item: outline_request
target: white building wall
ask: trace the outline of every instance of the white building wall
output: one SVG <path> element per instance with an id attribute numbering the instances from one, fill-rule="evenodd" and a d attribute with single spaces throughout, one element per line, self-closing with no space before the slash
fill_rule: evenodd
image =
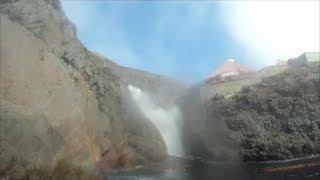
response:
<path id="1" fill-rule="evenodd" d="M 307 52 L 306 55 L 307 62 L 313 62 L 320 61 L 320 56 L 319 58 L 320 54 L 319 52 Z"/>
<path id="2" fill-rule="evenodd" d="M 238 71 L 230 71 L 232 72 L 227 72 L 220 75 L 222 77 L 233 76 L 234 75 L 238 75 L 241 73 Z"/>
<path id="3" fill-rule="evenodd" d="M 315 62 L 320 61 L 319 55 L 320 56 L 319 52 L 306 52 L 304 53 L 298 57 L 295 61 L 295 64 L 300 65 L 298 64 L 302 64 L 308 62 Z"/>

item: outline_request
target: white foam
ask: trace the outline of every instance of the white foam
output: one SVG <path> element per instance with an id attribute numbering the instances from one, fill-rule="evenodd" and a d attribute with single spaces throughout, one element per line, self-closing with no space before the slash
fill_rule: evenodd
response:
<path id="1" fill-rule="evenodd" d="M 183 153 L 180 134 L 181 124 L 181 115 L 180 111 L 177 106 L 173 106 L 167 109 L 162 108 L 153 101 L 148 94 L 140 89 L 129 84 L 128 88 L 133 99 L 136 104 L 139 108 L 149 120 L 153 122 L 154 124 L 159 130 L 167 146 L 168 151 L 169 155 L 181 156 Z"/>

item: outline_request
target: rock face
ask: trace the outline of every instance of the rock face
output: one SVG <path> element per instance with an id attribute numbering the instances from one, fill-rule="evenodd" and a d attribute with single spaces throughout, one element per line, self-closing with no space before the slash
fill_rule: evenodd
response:
<path id="1" fill-rule="evenodd" d="M 257 72 L 243 75 L 239 75 L 238 80 L 231 81 L 227 81 L 222 83 L 214 83 L 216 84 L 208 83 L 204 84 L 200 87 L 201 95 L 201 99 L 205 101 L 205 100 L 210 99 L 216 95 L 214 94 L 219 94 L 223 95 L 227 97 L 231 97 L 235 93 L 241 91 L 242 87 L 250 85 L 261 82 L 262 79 L 269 76 L 285 71 L 288 67 L 287 65 L 274 65 L 276 66 L 271 66 L 265 67 L 260 70 Z"/>
<path id="2" fill-rule="evenodd" d="M 131 166 L 152 161 L 159 161 L 167 157 L 167 150 L 164 142 L 159 132 L 152 123 L 136 110 L 128 96 L 122 94 L 122 82 L 111 67 L 103 66 L 104 60 L 87 50 L 76 37 L 76 31 L 74 26 L 65 16 L 58 0 L 14 0 L 1 2 L 1 106 L 0 177 L 21 178 L 31 178 L 35 176 L 42 178 L 74 179 L 80 176 L 89 179 L 99 178 L 98 170 L 108 170 L 113 168 Z"/>
<path id="3" fill-rule="evenodd" d="M 107 58 L 95 52 L 95 54 L 98 58 L 102 60 L 100 65 L 109 67 L 115 74 L 120 80 L 120 84 L 125 87 L 129 84 L 138 87 L 142 90 L 149 93 L 154 101 L 156 101 L 159 105 L 166 106 L 171 103 L 175 103 L 175 100 L 180 96 L 184 94 L 187 88 L 187 85 L 181 81 L 176 80 L 163 76 L 143 71 L 125 67 L 120 66 L 117 64 L 111 61 Z"/>
<path id="4" fill-rule="evenodd" d="M 264 78 L 260 82 L 245 86 L 240 90 L 234 91 L 232 96 L 227 96 L 217 93 L 211 98 L 200 102 L 201 96 L 200 90 L 203 86 L 198 87 L 191 91 L 187 97 L 182 99 L 182 104 L 185 117 L 186 134 L 190 136 L 195 141 L 184 141 L 188 153 L 223 161 L 256 161 L 279 160 L 302 157 L 320 153 L 320 84 L 319 63 L 311 63 L 303 66 L 295 67 L 288 67 L 288 69 L 280 73 Z M 189 106 L 190 102 L 198 102 L 197 107 Z"/>

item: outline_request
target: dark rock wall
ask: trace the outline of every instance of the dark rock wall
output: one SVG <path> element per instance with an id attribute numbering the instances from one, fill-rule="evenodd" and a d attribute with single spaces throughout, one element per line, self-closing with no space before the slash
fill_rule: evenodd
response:
<path id="1" fill-rule="evenodd" d="M 202 102 L 201 107 L 207 110 L 203 119 L 203 115 L 192 117 L 193 111 L 200 112 L 191 107 L 191 110 L 184 108 L 187 113 L 185 117 L 185 123 L 190 125 L 187 127 L 200 139 L 205 148 L 209 153 L 202 156 L 209 156 L 213 159 L 217 160 L 228 161 L 238 160 L 245 161 L 261 161 L 286 159 L 302 157 L 320 153 L 320 112 L 319 89 L 319 63 L 311 63 L 303 66 L 295 67 L 290 67 L 283 72 L 269 77 L 263 78 L 261 82 L 242 87 L 242 90 L 237 92 L 231 97 L 226 97 L 223 95 L 217 94 L 213 97 Z M 183 103 L 184 106 L 190 107 L 191 105 Z M 186 140 L 185 143 L 191 143 Z"/>
<path id="2" fill-rule="evenodd" d="M 113 168 L 127 167 L 152 161 L 159 161 L 167 158 L 167 151 L 166 146 L 159 132 L 153 124 L 140 113 L 136 111 L 128 93 L 121 93 L 123 81 L 110 64 L 104 67 L 105 59 L 98 57 L 93 53 L 87 50 L 76 37 L 76 28 L 66 17 L 58 0 L 14 0 L 12 1 L 2 1 L 0 6 L 1 16 L 1 132 L 0 177 L 21 178 L 31 178 L 32 174 L 44 176 L 39 178 L 46 178 L 57 176 L 58 179 L 71 179 L 76 178 L 80 175 L 84 178 L 86 173 L 93 176 L 87 179 L 98 178 L 97 174 L 98 170 L 107 171 Z M 144 74 L 142 71 L 139 76 L 130 78 L 138 80 L 143 81 Z M 146 73 L 145 77 L 151 76 Z M 117 66 L 120 72 L 121 67 Z"/>

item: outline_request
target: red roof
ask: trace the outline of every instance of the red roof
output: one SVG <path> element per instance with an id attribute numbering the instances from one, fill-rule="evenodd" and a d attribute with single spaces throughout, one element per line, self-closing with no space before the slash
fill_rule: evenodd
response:
<path id="1" fill-rule="evenodd" d="M 241 73 L 248 73 L 253 72 L 253 71 L 235 62 L 231 59 L 232 60 L 228 60 L 214 72 L 209 76 L 208 80 L 212 78 L 216 77 L 224 73 L 230 72 L 237 71 Z"/>

